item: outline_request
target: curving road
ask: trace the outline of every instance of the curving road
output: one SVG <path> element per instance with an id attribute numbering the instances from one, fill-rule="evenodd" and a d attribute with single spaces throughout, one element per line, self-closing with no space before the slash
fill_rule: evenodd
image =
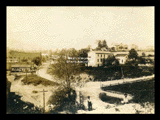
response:
<path id="1" fill-rule="evenodd" d="M 48 61 L 45 63 L 44 63 L 41 65 L 39 70 L 37 70 L 36 74 L 41 77 L 47 79 L 51 81 L 56 82 L 60 84 L 60 81 L 55 80 L 52 75 L 48 74 L 47 72 L 48 66 L 49 68 L 50 62 Z"/>

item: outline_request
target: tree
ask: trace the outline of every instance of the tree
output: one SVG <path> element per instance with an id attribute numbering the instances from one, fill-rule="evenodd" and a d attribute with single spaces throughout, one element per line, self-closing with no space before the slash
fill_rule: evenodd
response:
<path id="1" fill-rule="evenodd" d="M 24 58 L 20 61 L 22 62 L 26 62 L 29 61 L 25 58 Z"/>
<path id="2" fill-rule="evenodd" d="M 46 62 L 47 59 L 46 56 L 42 56 L 42 62 Z"/>
<path id="3" fill-rule="evenodd" d="M 88 55 L 89 49 L 85 48 L 83 48 L 78 51 L 78 56 L 81 57 L 88 57 Z"/>
<path id="4" fill-rule="evenodd" d="M 97 50 L 101 50 L 101 48 L 105 48 L 108 49 L 107 43 L 106 40 L 97 40 L 98 45 L 96 49 Z"/>
<path id="5" fill-rule="evenodd" d="M 88 45 L 86 49 L 90 50 L 91 49 L 91 45 Z"/>
<path id="6" fill-rule="evenodd" d="M 103 39 L 102 46 L 102 47 L 106 47 L 104 48 L 108 49 L 107 42 L 104 40 Z"/>
<path id="7" fill-rule="evenodd" d="M 98 48 L 102 48 L 102 43 L 100 39 L 98 42 Z"/>
<path id="8" fill-rule="evenodd" d="M 142 55 L 144 57 L 147 55 L 143 52 Z"/>
<path id="9" fill-rule="evenodd" d="M 78 56 L 78 52 L 75 48 L 71 48 L 69 49 L 68 50 L 69 54 L 67 54 L 71 57 L 77 57 Z"/>
<path id="10" fill-rule="evenodd" d="M 74 59 L 74 61 L 75 63 L 70 63 L 72 62 L 71 61 L 73 62 L 73 60 L 68 59 L 69 56 L 70 58 L 70 55 L 74 55 L 75 58 L 76 56 L 76 54 L 74 49 L 66 50 L 68 49 L 62 49 L 59 53 L 59 57 L 56 61 L 55 64 L 53 64 L 51 68 L 53 75 L 54 75 L 58 78 L 62 80 L 64 80 L 65 86 L 70 92 L 71 88 L 71 83 L 74 81 L 73 76 L 79 74 L 80 72 L 80 66 L 77 62 L 76 64 L 77 60 L 78 59 Z"/>
<path id="11" fill-rule="evenodd" d="M 138 58 L 138 63 L 142 64 L 146 64 L 145 58 L 139 57 Z"/>
<path id="12" fill-rule="evenodd" d="M 78 57 L 83 58 L 85 58 L 80 61 L 84 60 L 82 61 L 85 62 L 80 64 L 84 66 L 86 62 L 87 64 L 88 58 L 87 60 L 88 54 L 88 53 L 90 50 L 91 46 L 89 44 L 87 48 L 83 48 L 78 51 Z"/>
<path id="13" fill-rule="evenodd" d="M 32 62 L 35 62 L 33 63 L 37 65 L 37 66 L 41 65 L 41 58 L 40 57 L 37 57 L 33 58 Z"/>
<path id="14" fill-rule="evenodd" d="M 119 64 L 119 63 L 118 59 L 114 59 L 116 60 L 113 62 L 113 65 L 118 66 Z"/>
<path id="15" fill-rule="evenodd" d="M 54 53 L 53 52 L 50 48 L 49 52 L 49 56 L 50 56 Z"/>
<path id="16" fill-rule="evenodd" d="M 138 54 L 136 50 L 135 49 L 131 49 L 129 52 L 128 58 L 133 60 L 137 60 L 138 56 Z"/>
<path id="17" fill-rule="evenodd" d="M 117 60 L 113 54 L 109 54 L 106 60 L 105 58 L 102 63 L 103 65 L 104 67 L 104 65 L 108 66 L 115 65 L 119 65 L 119 61 Z"/>

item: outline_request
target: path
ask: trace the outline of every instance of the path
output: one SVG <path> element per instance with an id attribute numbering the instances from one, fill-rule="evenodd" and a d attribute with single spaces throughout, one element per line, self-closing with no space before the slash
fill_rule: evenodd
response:
<path id="1" fill-rule="evenodd" d="M 99 82 L 89 82 L 85 84 L 83 88 L 76 87 L 77 94 L 78 94 L 80 90 L 81 92 L 85 97 L 90 96 L 91 98 L 92 103 L 93 101 L 93 108 L 96 110 L 90 111 L 86 111 L 88 112 L 81 110 L 82 111 L 78 111 L 78 113 L 109 113 L 113 112 L 120 113 L 119 111 L 117 111 L 114 109 L 110 111 L 109 112 L 106 108 L 108 105 L 112 108 L 116 106 L 114 104 L 110 104 L 102 101 L 99 97 L 99 94 L 102 92 L 107 94 L 107 96 L 109 96 L 123 99 L 124 95 L 123 93 L 117 92 L 113 92 L 105 91 L 101 90 L 100 85 L 107 86 L 121 84 L 130 83 L 144 80 L 148 80 L 154 77 L 154 75 L 152 75 L 150 76 L 142 77 L 130 79 L 115 80 L 111 81 Z M 123 110 L 125 111 L 121 110 L 122 113 L 122 111 L 127 113 L 127 112 L 134 113 L 135 113 L 135 109 L 132 107 L 133 108 L 128 107 L 127 109 L 127 107 L 125 108 L 121 107 L 121 106 L 125 106 L 123 105 L 122 105 L 120 106 L 118 106 L 124 109 L 126 110 Z M 128 97 L 129 101 L 130 100 L 134 97 L 129 94 Z M 87 109 L 87 99 L 86 101 L 85 99 L 84 104 L 86 107 Z M 77 102 L 79 99 L 80 98 L 77 98 Z M 137 103 L 136 106 L 138 105 Z M 133 104 L 132 106 L 134 106 Z"/>
<path id="2" fill-rule="evenodd" d="M 22 100 L 26 102 L 29 102 L 34 104 L 34 105 L 39 107 L 42 108 L 43 104 L 43 93 L 38 91 L 42 91 L 44 89 L 48 91 L 46 95 L 45 93 L 45 107 L 46 105 L 45 110 L 47 111 L 49 110 L 49 106 L 47 105 L 47 101 L 48 101 L 50 97 L 53 93 L 52 91 L 57 89 L 56 87 L 50 86 L 36 85 L 38 86 L 30 85 L 25 85 L 20 81 L 25 77 L 23 77 L 18 80 L 13 81 L 11 85 L 10 91 L 13 92 L 15 92 L 15 94 L 22 96 L 21 99 Z M 32 92 L 35 91 L 36 91 L 36 93 Z"/>
<path id="3" fill-rule="evenodd" d="M 142 81 L 151 80 L 149 79 L 154 78 L 154 75 L 150 75 L 152 76 L 146 76 L 137 78 L 129 79 L 115 80 L 111 81 L 97 82 L 89 82 L 85 84 L 83 88 L 81 88 L 81 90 L 85 89 L 84 90 L 92 92 L 90 94 L 93 92 L 96 93 L 98 91 L 98 93 L 103 92 L 105 92 L 107 95 L 119 98 L 123 98 L 124 97 L 123 93 L 117 92 L 106 92 L 100 89 L 100 86 L 107 87 L 105 86 L 110 86 L 110 85 L 112 86 L 120 84 L 132 83 L 133 82 Z M 128 99 L 132 99 L 132 96 L 130 95 L 129 94 Z M 96 92 L 95 91 L 96 89 Z"/>
<path id="4" fill-rule="evenodd" d="M 48 62 L 42 64 L 40 68 L 36 73 L 37 75 L 43 78 L 47 79 L 51 81 L 56 82 L 60 84 L 61 82 L 54 79 L 53 76 L 47 73 L 47 70 L 50 64 L 49 60 Z"/>

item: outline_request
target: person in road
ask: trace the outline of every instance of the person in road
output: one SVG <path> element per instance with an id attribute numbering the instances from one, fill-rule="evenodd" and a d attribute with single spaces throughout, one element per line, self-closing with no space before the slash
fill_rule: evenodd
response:
<path id="1" fill-rule="evenodd" d="M 127 93 L 125 93 L 124 96 L 123 101 L 120 102 L 124 104 L 127 103 L 128 103 Z"/>
<path id="2" fill-rule="evenodd" d="M 92 110 L 92 103 L 90 99 L 90 96 L 88 96 L 88 101 L 87 99 L 88 103 L 88 109 L 89 111 Z"/>

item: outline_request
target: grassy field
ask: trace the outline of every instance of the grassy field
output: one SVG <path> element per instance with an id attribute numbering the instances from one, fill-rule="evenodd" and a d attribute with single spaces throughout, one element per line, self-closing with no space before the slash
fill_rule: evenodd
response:
<path id="1" fill-rule="evenodd" d="M 102 88 L 104 91 L 111 90 L 124 93 L 130 94 L 134 96 L 132 100 L 129 102 L 140 103 L 148 102 L 150 103 L 154 103 L 154 89 L 155 91 L 154 86 L 154 79 L 150 79 L 152 80 L 138 82 L 132 83 L 128 83 L 119 85 L 111 86 L 104 87 Z"/>
<path id="2" fill-rule="evenodd" d="M 40 85 L 49 86 L 47 85 L 51 86 L 55 86 L 59 85 L 59 84 L 52 81 L 46 79 L 38 76 L 34 74 L 33 75 L 32 74 L 28 75 L 27 74 L 27 79 L 26 81 L 26 77 L 21 81 L 25 84 L 29 84 L 27 85 L 32 84 L 35 86 Z"/>

